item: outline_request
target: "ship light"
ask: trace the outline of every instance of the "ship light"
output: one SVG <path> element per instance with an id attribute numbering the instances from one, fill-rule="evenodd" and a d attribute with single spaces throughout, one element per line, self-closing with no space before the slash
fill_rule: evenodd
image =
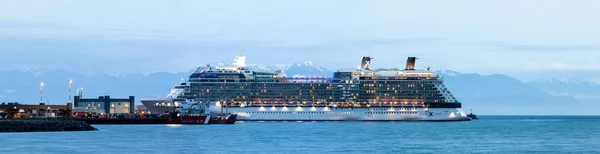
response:
<path id="1" fill-rule="evenodd" d="M 180 124 L 169 124 L 165 126 L 169 127 L 179 127 L 183 125 Z"/>
<path id="2" fill-rule="evenodd" d="M 303 109 L 299 106 L 294 110 L 297 111 L 303 111 Z"/>
<path id="3" fill-rule="evenodd" d="M 285 105 L 282 109 L 282 111 L 289 111 L 289 110 Z"/>
<path id="4" fill-rule="evenodd" d="M 312 106 L 314 107 L 311 107 L 310 111 L 316 111 L 316 107 Z"/>
<path id="5" fill-rule="evenodd" d="M 276 111 L 276 107 L 272 106 L 271 110 L 274 111 Z"/>
<path id="6" fill-rule="evenodd" d="M 259 109 L 259 111 L 265 111 L 265 109 L 262 105 Z"/>
<path id="7" fill-rule="evenodd" d="M 453 113 L 455 112 L 451 112 L 449 116 L 449 118 L 455 118 L 457 116 Z"/>
<path id="8" fill-rule="evenodd" d="M 326 106 L 323 111 L 330 111 L 330 109 Z"/>

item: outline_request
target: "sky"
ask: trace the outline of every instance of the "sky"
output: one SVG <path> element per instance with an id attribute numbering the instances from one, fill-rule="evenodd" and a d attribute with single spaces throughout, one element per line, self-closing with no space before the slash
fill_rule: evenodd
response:
<path id="1" fill-rule="evenodd" d="M 600 21 L 596 17 L 600 12 L 600 1 L 592 0 L 565 1 L 561 0 L 530 0 L 526 1 L 506 0 L 490 1 L 468 0 L 438 1 L 425 0 L 417 1 L 380 0 L 376 1 L 340 0 L 321 1 L 317 0 L 289 1 L 271 0 L 239 1 L 214 1 L 182 0 L 178 1 L 136 0 L 121 1 L 117 0 L 88 1 L 68 0 L 22 0 L 16 1 L 0 0 L 0 70 L 30 69 L 75 71 L 87 73 L 107 73 L 114 74 L 188 71 L 198 66 L 214 62 L 230 62 L 235 54 L 246 55 L 248 63 L 261 64 L 282 64 L 305 61 L 312 61 L 329 69 L 356 68 L 362 56 L 376 57 L 371 64 L 377 68 L 402 68 L 408 56 L 418 56 L 417 68 L 429 66 L 435 69 L 448 69 L 461 72 L 475 72 L 485 74 L 504 74 L 525 81 L 556 77 L 565 77 L 600 82 Z"/>

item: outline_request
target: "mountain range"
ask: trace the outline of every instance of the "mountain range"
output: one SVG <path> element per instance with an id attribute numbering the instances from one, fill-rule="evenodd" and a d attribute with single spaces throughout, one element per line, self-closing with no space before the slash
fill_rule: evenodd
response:
<path id="1" fill-rule="evenodd" d="M 600 84 L 595 82 L 577 80 L 573 79 L 565 78 L 552 78 L 554 79 L 549 79 L 527 82 L 528 84 L 533 85 L 540 88 L 546 92 L 551 95 L 558 96 L 564 96 L 571 97 L 575 98 L 583 103 L 588 104 L 600 104 Z"/>
<path id="2" fill-rule="evenodd" d="M 464 73 L 448 70 L 434 70 L 434 72 L 444 78 L 444 82 L 450 90 L 463 104 L 463 109 L 468 112 L 472 108 L 474 113 L 493 115 L 531 115 L 564 114 L 579 115 L 600 114 L 600 111 L 592 110 L 600 106 L 600 85 L 595 83 L 562 78 L 525 82 L 501 74 L 483 75 L 475 73 Z M 68 78 L 74 81 L 71 87 L 72 94 L 76 93 L 77 89 L 82 88 L 84 97 L 97 97 L 101 95 L 109 95 L 116 97 L 136 96 L 137 101 L 141 98 L 165 97 L 171 88 L 189 76 L 193 71 L 174 73 L 131 74 L 118 76 L 113 76 L 106 74 L 86 74 L 56 70 L 50 71 L 15 70 L 11 71 L 0 71 L 0 102 L 18 102 L 26 104 L 35 104 L 40 102 L 40 81 L 44 81 L 42 102 L 53 104 L 63 104 L 68 101 L 69 89 Z M 279 71 L 287 76 L 302 75 L 331 77 L 333 71 L 309 61 L 290 64 L 268 65 L 247 65 L 252 69 L 266 71 Z M 226 63 L 213 63 L 212 66 L 230 66 Z"/>

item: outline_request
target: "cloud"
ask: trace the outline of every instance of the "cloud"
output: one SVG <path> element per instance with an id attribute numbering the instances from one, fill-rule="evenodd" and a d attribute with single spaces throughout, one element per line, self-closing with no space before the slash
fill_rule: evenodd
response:
<path id="1" fill-rule="evenodd" d="M 433 38 L 392 38 L 339 40 L 327 42 L 320 41 L 306 42 L 262 41 L 210 41 L 194 40 L 164 41 L 160 39 L 147 39 L 143 40 L 112 37 L 92 36 L 77 38 L 58 38 L 52 39 L 46 38 L 4 37 L 0 36 L 0 52 L 8 53 L 0 59 L 0 63 L 11 64 L 6 66 L 12 66 L 0 69 L 65 69 L 87 73 L 94 72 L 121 73 L 125 72 L 138 73 L 145 73 L 161 71 L 174 72 L 191 70 L 194 66 L 198 66 L 214 62 L 230 62 L 234 54 L 242 54 L 247 55 L 250 62 L 262 64 L 285 63 L 312 60 L 329 67 L 354 67 L 354 63 L 358 64 L 358 60 L 363 56 L 379 56 L 383 58 L 387 55 L 393 55 L 398 52 L 390 52 L 385 50 L 371 51 L 380 48 L 425 45 L 444 40 Z M 275 55 L 275 58 L 263 56 L 265 55 Z M 24 59 L 20 57 L 29 57 Z"/>
<path id="2" fill-rule="evenodd" d="M 16 91 L 14 90 L 5 90 L 5 92 L 10 93 L 12 93 Z"/>
<path id="3" fill-rule="evenodd" d="M 595 51 L 600 50 L 600 45 L 536 45 L 514 44 L 507 43 L 491 42 L 464 42 L 462 43 L 455 43 L 456 45 L 481 46 L 491 48 L 494 50 L 503 51 L 540 51 L 544 52 L 563 51 Z"/>
<path id="4" fill-rule="evenodd" d="M 407 56 L 419 56 L 418 67 L 429 65 L 435 68 L 451 69 L 463 72 L 475 72 L 521 74 L 550 70 L 558 71 L 577 70 L 598 71 L 599 65 L 597 61 L 600 37 L 599 20 L 595 20 L 600 2 L 592 0 L 573 1 L 537 0 L 522 2 L 517 5 L 507 1 L 488 1 L 466 0 L 437 2 L 435 6 L 426 1 L 312 1 L 266 1 L 256 2 L 201 1 L 183 1 L 174 3 L 161 1 L 118 1 L 114 0 L 96 1 L 59 0 L 50 2 L 37 0 L 37 2 L 9 1 L 0 1 L 0 6 L 10 6 L 0 10 L 0 70 L 15 69 L 56 69 L 76 71 L 87 73 L 145 73 L 163 71 L 169 72 L 188 71 L 194 67 L 214 62 L 229 62 L 234 54 L 247 54 L 249 63 L 272 64 L 312 60 L 333 70 L 337 68 L 356 68 L 361 56 L 374 56 L 373 67 L 382 68 L 402 68 Z M 131 11 L 131 5 L 137 6 L 135 11 Z M 541 77 L 548 74 L 532 74 Z"/>

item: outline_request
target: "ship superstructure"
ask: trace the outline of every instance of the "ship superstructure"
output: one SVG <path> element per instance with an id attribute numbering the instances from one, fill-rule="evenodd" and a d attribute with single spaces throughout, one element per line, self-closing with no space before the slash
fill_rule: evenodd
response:
<path id="1" fill-rule="evenodd" d="M 371 70 L 371 63 L 372 57 L 363 57 L 360 68 L 348 71 L 337 71 L 330 77 L 295 76 L 291 78 L 281 75 L 277 72 L 269 72 L 255 71 L 245 67 L 245 56 L 237 56 L 234 61 L 233 67 L 214 68 L 210 66 L 201 67 L 191 75 L 186 83 L 188 89 L 178 95 L 176 99 L 196 100 L 200 99 L 210 105 L 210 110 L 216 112 L 221 111 L 226 106 L 227 111 L 238 115 L 238 120 L 274 121 L 301 120 L 315 121 L 326 120 L 392 121 L 415 120 L 455 121 L 471 120 L 462 110 L 461 105 L 444 85 L 442 78 L 428 70 L 415 70 L 416 57 L 408 57 L 405 69 L 385 69 Z"/>
<path id="2" fill-rule="evenodd" d="M 176 85 L 170 92 L 168 95 L 162 98 L 144 98 L 140 100 L 143 105 L 147 108 L 150 113 L 167 113 L 175 111 L 175 109 L 181 105 L 190 105 L 194 103 L 193 100 L 187 99 L 183 97 L 184 92 L 190 90 L 189 83 L 184 81 L 179 84 L 181 85 Z"/>

